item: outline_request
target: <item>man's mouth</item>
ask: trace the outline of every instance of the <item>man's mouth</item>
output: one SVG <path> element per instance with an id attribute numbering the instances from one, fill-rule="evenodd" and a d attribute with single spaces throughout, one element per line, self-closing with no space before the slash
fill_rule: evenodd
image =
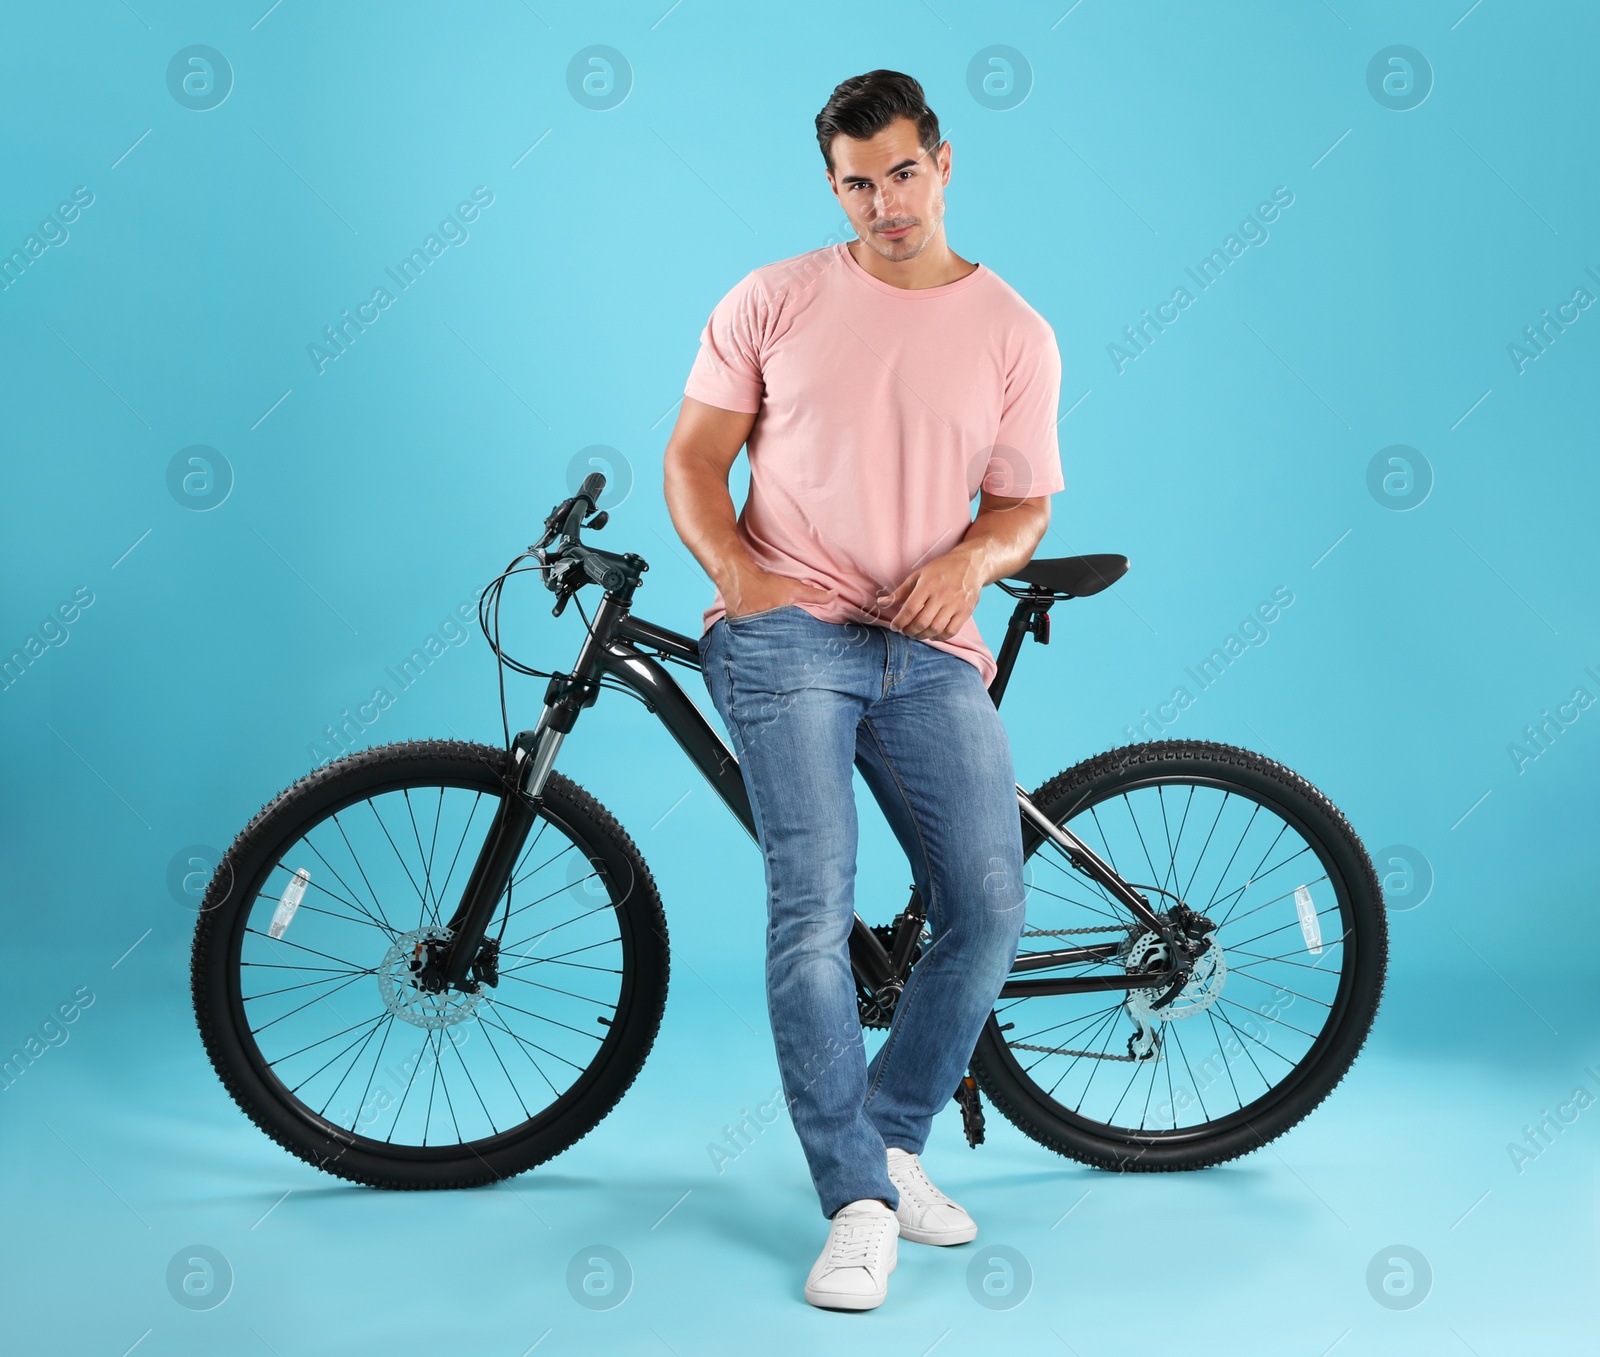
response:
<path id="1" fill-rule="evenodd" d="M 891 239 L 900 239 L 912 229 L 912 224 L 878 232 L 885 237 Z"/>

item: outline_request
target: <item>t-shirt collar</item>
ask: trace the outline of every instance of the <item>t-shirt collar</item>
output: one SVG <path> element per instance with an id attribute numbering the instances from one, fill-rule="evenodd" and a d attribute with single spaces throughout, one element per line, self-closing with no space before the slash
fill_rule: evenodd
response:
<path id="1" fill-rule="evenodd" d="M 841 257 L 841 264 L 845 271 L 865 284 L 886 295 L 907 300 L 914 300 L 948 295 L 974 284 L 988 273 L 986 266 L 979 262 L 974 270 L 964 277 L 945 284 L 927 288 L 904 288 L 885 282 L 866 271 L 856 260 L 848 248 L 848 242 L 839 242 L 833 247 Z"/>

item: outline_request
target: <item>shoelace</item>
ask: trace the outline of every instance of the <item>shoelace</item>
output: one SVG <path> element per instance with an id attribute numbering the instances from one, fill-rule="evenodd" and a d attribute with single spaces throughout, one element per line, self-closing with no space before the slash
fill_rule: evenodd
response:
<path id="1" fill-rule="evenodd" d="M 834 1231 L 828 1258 L 828 1267 L 868 1266 L 870 1254 L 874 1252 L 888 1224 L 887 1218 L 871 1218 L 860 1220 L 850 1220 Z"/>
<path id="2" fill-rule="evenodd" d="M 939 1204 L 953 1204 L 948 1197 L 933 1185 L 926 1175 L 917 1156 L 909 1155 L 900 1160 L 898 1174 L 906 1180 L 904 1185 L 897 1181 L 896 1186 L 903 1192 L 909 1192 L 918 1205 L 923 1207 Z"/>

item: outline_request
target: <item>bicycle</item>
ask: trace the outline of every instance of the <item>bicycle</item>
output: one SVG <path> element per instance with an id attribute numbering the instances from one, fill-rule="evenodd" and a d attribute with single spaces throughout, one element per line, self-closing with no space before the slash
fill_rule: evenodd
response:
<path id="1" fill-rule="evenodd" d="M 631 613 L 647 562 L 583 544 L 581 532 L 606 526 L 598 472 L 546 517 L 543 536 L 484 590 L 478 618 L 498 662 L 505 745 L 419 740 L 351 753 L 305 775 L 256 814 L 221 858 L 202 903 L 190 964 L 194 1007 L 206 1050 L 229 1093 L 261 1129 L 296 1156 L 348 1181 L 393 1188 L 463 1188 L 519 1174 L 573 1146 L 613 1109 L 642 1068 L 664 1014 L 669 966 L 667 923 L 654 879 L 633 841 L 603 805 L 553 767 L 563 740 L 604 687 L 632 693 L 656 716 L 754 841 L 756 833 L 736 757 L 665 667 L 699 668 L 698 641 Z M 1028 880 L 1026 926 L 1013 967 L 955 1093 L 969 1144 L 983 1141 L 982 1093 L 1026 1135 L 1059 1154 L 1112 1171 L 1188 1170 L 1231 1160 L 1285 1133 L 1342 1080 L 1371 1029 L 1385 979 L 1388 937 L 1381 890 L 1367 853 L 1343 815 L 1305 779 L 1258 753 L 1211 742 L 1165 740 L 1126 746 L 1083 761 L 1019 797 Z M 555 616 L 590 582 L 604 591 L 570 673 L 537 670 L 504 653 L 498 632 L 500 597 L 508 578 L 536 572 L 556 598 Z M 1035 559 L 999 585 L 1015 599 L 989 695 L 1000 703 L 1025 636 L 1049 644 L 1051 607 L 1105 590 L 1129 568 L 1125 556 Z M 927 935 L 917 889 L 887 926 L 855 919 L 849 945 L 863 1027 L 886 1028 Z M 512 738 L 505 698 L 505 669 L 549 679 L 537 724 Z"/>

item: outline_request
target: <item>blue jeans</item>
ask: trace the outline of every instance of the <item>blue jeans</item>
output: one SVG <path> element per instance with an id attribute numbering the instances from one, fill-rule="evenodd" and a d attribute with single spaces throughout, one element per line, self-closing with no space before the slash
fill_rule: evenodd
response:
<path id="1" fill-rule="evenodd" d="M 699 643 L 706 683 L 740 760 L 765 864 L 768 905 L 766 979 L 769 1013 L 785 1095 L 825 1216 L 852 1200 L 877 1197 L 897 1206 L 898 1192 L 887 1175 L 886 1146 L 921 1153 L 936 1112 L 950 1101 L 1015 956 L 1024 918 L 1021 832 L 1009 741 L 977 668 L 957 656 L 880 626 L 822 622 L 797 605 L 715 622 Z M 898 1003 L 886 1042 L 868 1063 L 846 943 L 852 927 L 858 829 L 851 767 L 858 767 L 909 860 L 931 934 Z"/>

